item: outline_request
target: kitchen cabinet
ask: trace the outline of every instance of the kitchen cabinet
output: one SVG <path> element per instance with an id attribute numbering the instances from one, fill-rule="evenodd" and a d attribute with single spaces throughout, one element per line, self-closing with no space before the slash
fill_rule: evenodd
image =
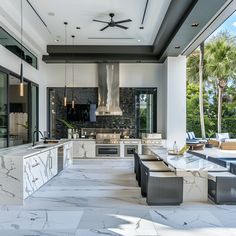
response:
<path id="1" fill-rule="evenodd" d="M 73 157 L 78 158 L 95 157 L 95 140 L 74 140 L 73 143 Z"/>
<path id="2" fill-rule="evenodd" d="M 1 204 L 7 204 L 14 205 L 12 204 L 22 205 L 25 199 L 46 183 L 56 175 L 58 174 L 58 158 L 61 162 L 62 159 L 61 170 L 66 167 L 72 163 L 72 141 L 63 141 L 55 144 L 41 145 L 37 145 L 33 149 L 31 145 L 20 145 L 14 148 L 10 148 L 2 149 L 0 153 L 2 165 L 0 165 L 0 185 L 2 186 L 0 189 L 0 200 Z"/>
<path id="3" fill-rule="evenodd" d="M 24 171 L 23 174 L 23 189 L 24 198 L 28 197 L 30 195 L 34 192 L 49 180 L 57 174 L 57 148 L 55 148 L 29 157 L 24 159 L 23 162 Z"/>
<path id="4" fill-rule="evenodd" d="M 63 157 L 64 161 L 63 166 L 63 168 L 65 168 L 72 164 L 73 156 L 73 143 L 71 142 L 66 142 L 68 143 L 64 144 Z"/>

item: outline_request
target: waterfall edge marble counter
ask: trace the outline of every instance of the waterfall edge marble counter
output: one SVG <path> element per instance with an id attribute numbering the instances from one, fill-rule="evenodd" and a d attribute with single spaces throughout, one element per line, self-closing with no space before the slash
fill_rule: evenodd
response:
<path id="1" fill-rule="evenodd" d="M 0 160 L 1 164 L 0 169 L 0 205 L 22 205 L 25 199 L 33 193 L 44 184 L 56 175 L 58 174 L 58 152 L 59 148 L 63 147 L 63 155 L 59 158 L 63 158 L 63 168 L 65 168 L 71 164 L 72 160 L 72 143 L 67 141 L 63 141 L 55 144 L 41 144 L 47 147 L 40 149 L 35 149 L 30 145 L 20 145 L 20 146 L 2 149 L 0 152 Z"/>
<path id="2" fill-rule="evenodd" d="M 183 189 L 183 202 L 204 202 L 208 201 L 208 171 L 227 171 L 227 169 L 214 163 L 193 155 L 187 153 L 182 156 L 174 156 L 168 154 L 167 149 L 163 149 L 151 148 L 151 152 L 165 162 L 168 166 L 174 170 L 177 176 L 183 177 L 184 184 Z"/>

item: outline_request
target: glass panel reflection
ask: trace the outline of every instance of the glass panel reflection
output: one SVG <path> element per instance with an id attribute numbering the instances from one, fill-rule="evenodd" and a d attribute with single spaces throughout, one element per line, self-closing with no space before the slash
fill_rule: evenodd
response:
<path id="1" fill-rule="evenodd" d="M 28 83 L 24 81 L 24 95 L 22 98 L 19 94 L 19 84 L 20 80 L 19 79 L 12 76 L 9 76 L 9 103 L 10 107 L 9 122 L 9 129 L 10 135 L 9 146 L 14 146 L 22 144 L 27 143 L 29 142 L 28 133 Z"/>
<path id="2" fill-rule="evenodd" d="M 8 120 L 7 101 L 7 74 L 0 72 L 0 148 L 7 147 L 8 129 Z"/>

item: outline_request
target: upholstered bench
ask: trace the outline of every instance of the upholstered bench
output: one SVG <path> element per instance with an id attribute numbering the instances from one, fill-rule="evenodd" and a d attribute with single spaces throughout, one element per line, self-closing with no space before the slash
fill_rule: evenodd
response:
<path id="1" fill-rule="evenodd" d="M 172 170 L 163 162 L 161 161 L 141 161 L 140 165 L 141 175 L 141 193 L 143 197 L 146 197 L 147 189 L 148 178 L 149 172 L 167 172 Z"/>
<path id="2" fill-rule="evenodd" d="M 141 186 L 141 181 L 140 166 L 140 162 L 143 161 L 158 161 L 158 158 L 156 156 L 152 155 L 138 155 L 137 159 L 137 163 L 135 164 L 136 166 L 136 180 L 138 181 L 138 185 Z"/>
<path id="3" fill-rule="evenodd" d="M 183 201 L 183 177 L 176 176 L 174 172 L 149 172 L 147 188 L 147 196 L 146 201 L 148 205 L 178 205 L 182 203 Z"/>
<path id="4" fill-rule="evenodd" d="M 217 204 L 236 204 L 236 175 L 230 172 L 209 172 L 208 175 L 208 197 L 212 200 Z"/>

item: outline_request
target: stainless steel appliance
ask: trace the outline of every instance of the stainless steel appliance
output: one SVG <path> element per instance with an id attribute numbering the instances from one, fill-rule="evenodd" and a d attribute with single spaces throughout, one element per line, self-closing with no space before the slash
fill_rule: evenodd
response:
<path id="1" fill-rule="evenodd" d="M 98 66 L 98 105 L 97 109 L 95 113 L 98 116 L 111 116 L 113 115 L 118 116 L 116 115 L 120 116 L 122 115 L 122 111 L 119 106 L 119 64 L 117 63 L 109 63 L 107 64 L 103 63 L 99 63 Z"/>
<path id="2" fill-rule="evenodd" d="M 139 153 L 139 149 L 140 141 L 139 139 L 134 140 L 136 139 L 125 139 L 124 141 L 123 139 L 124 147 L 124 157 L 133 157 L 134 152 Z"/>
<path id="3" fill-rule="evenodd" d="M 101 156 L 118 157 L 120 156 L 120 145 L 116 145 L 102 144 L 103 145 L 99 144 L 100 145 L 96 145 L 96 156 L 101 157 Z"/>
<path id="4" fill-rule="evenodd" d="M 104 133 L 100 133 L 96 134 L 96 156 L 102 157 L 101 156 L 119 157 L 120 155 L 120 134 Z"/>
<path id="5" fill-rule="evenodd" d="M 138 145 L 126 144 L 128 145 L 124 145 L 124 153 L 125 157 L 132 157 L 135 152 L 138 153 Z"/>
<path id="6" fill-rule="evenodd" d="M 142 147 L 142 154 L 145 154 L 150 155 L 151 153 L 149 149 L 149 148 L 154 147 L 158 147 L 163 148 L 164 146 L 164 142 L 162 138 L 162 135 L 158 133 L 143 133 L 142 136 L 142 141 L 141 139 Z"/>

